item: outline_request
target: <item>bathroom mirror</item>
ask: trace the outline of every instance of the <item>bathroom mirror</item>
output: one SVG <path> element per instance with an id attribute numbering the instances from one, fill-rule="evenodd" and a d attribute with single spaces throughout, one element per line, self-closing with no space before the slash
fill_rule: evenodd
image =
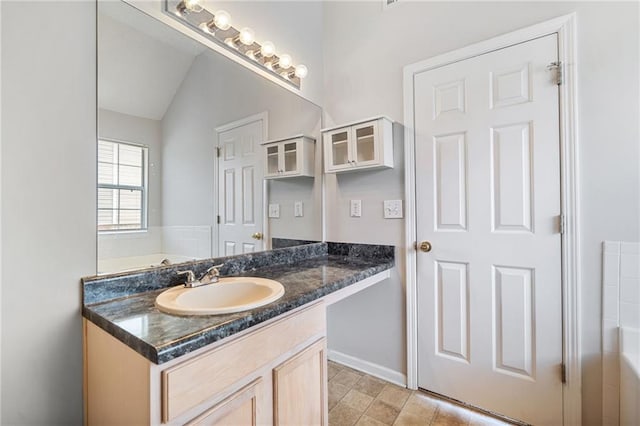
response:
<path id="1" fill-rule="evenodd" d="M 172 263 L 270 249 L 274 238 L 287 245 L 289 240 L 322 241 L 320 107 L 253 72 L 124 2 L 98 1 L 98 8 L 98 274 L 158 266 L 164 258 Z M 299 135 L 315 137 L 315 176 L 264 180 L 264 148 L 262 142 Z"/>

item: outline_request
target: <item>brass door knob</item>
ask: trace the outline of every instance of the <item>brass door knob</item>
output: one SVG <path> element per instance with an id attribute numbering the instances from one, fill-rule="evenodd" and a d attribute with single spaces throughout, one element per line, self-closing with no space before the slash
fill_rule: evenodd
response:
<path id="1" fill-rule="evenodd" d="M 423 252 L 430 252 L 432 248 L 432 247 L 431 243 L 427 241 L 424 241 L 419 244 L 419 249 Z"/>
<path id="2" fill-rule="evenodd" d="M 257 240 L 261 240 L 263 238 L 263 234 L 259 232 L 255 232 L 257 233 L 252 234 L 252 238 Z"/>

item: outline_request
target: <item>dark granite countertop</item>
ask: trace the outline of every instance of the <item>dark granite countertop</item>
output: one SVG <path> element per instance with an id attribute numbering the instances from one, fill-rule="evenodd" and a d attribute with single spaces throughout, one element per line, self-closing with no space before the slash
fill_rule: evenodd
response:
<path id="1" fill-rule="evenodd" d="M 154 305 L 155 297 L 176 282 L 163 282 L 157 271 L 133 274 L 137 286 L 143 286 L 132 294 L 121 297 L 110 297 L 100 300 L 95 295 L 99 286 L 113 286 L 115 281 L 130 278 L 124 273 L 114 277 L 92 277 L 82 280 L 85 287 L 83 316 L 129 346 L 154 363 L 161 364 L 268 320 L 388 269 L 394 266 L 393 247 L 331 243 L 320 243 L 307 247 L 296 247 L 280 249 L 253 255 L 209 260 L 213 264 L 222 260 L 231 264 L 236 261 L 243 265 L 258 262 L 259 267 L 249 268 L 230 268 L 225 275 L 262 277 L 279 281 L 285 288 L 285 295 L 273 303 L 251 310 L 232 314 L 196 316 L 179 316 L 162 313 Z M 202 269 L 208 265 L 200 262 L 193 269 Z M 154 280 L 154 284 L 144 284 L 144 277 Z"/>

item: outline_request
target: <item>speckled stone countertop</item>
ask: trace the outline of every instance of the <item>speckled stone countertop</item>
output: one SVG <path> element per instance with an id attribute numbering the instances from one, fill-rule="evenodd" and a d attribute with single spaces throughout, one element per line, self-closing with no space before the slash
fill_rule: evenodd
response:
<path id="1" fill-rule="evenodd" d="M 83 316 L 156 364 L 161 364 L 287 312 L 388 269 L 394 267 L 394 250 L 392 246 L 334 243 L 319 243 L 286 248 L 252 254 L 228 257 L 120 274 L 105 276 L 88 277 L 83 279 Z M 233 314 L 202 316 L 179 316 L 162 313 L 154 306 L 155 298 L 167 288 L 178 284 L 175 272 L 182 269 L 205 270 L 211 265 L 225 262 L 221 272 L 223 276 L 253 276 L 278 280 L 285 288 L 285 295 L 273 303 L 251 310 Z"/>

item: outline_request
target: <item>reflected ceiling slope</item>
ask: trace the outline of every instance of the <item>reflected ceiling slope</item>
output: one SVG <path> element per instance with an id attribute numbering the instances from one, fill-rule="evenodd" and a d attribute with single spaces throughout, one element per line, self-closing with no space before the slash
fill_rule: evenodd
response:
<path id="1" fill-rule="evenodd" d="M 130 115 L 157 120 L 162 119 L 193 62 L 196 56 L 206 50 L 204 46 L 147 16 L 141 12 L 131 13 L 131 6 L 121 2 L 100 2 L 98 14 L 98 72 L 99 76 L 98 95 L 98 107 Z"/>

